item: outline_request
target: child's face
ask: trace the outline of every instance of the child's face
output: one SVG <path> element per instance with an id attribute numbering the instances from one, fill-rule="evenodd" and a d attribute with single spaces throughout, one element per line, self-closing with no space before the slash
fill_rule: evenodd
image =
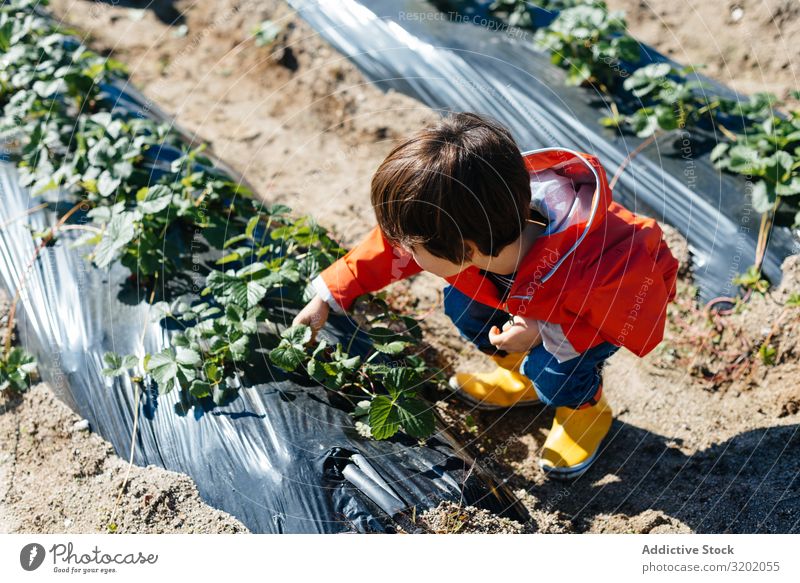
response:
<path id="1" fill-rule="evenodd" d="M 436 256 L 432 254 L 421 245 L 415 245 L 411 247 L 405 247 L 413 256 L 418 265 L 424 270 L 444 278 L 454 276 L 462 271 L 472 264 L 467 261 L 457 264 Z"/>

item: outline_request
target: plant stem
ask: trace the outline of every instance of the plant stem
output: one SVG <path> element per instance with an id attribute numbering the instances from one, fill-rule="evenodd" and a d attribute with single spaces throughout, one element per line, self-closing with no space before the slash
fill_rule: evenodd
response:
<path id="1" fill-rule="evenodd" d="M 50 203 L 42 203 L 28 209 L 22 213 L 16 216 L 9 219 L 0 226 L 0 230 L 4 229 L 13 223 L 20 219 L 30 215 L 48 206 Z"/>
<path id="2" fill-rule="evenodd" d="M 766 250 L 770 234 L 774 225 L 774 218 L 781 201 L 781 196 L 776 196 L 776 199 L 771 209 L 765 213 L 762 217 L 756 249 L 755 264 L 755 268 L 760 272 L 766 254 Z"/>
<path id="3" fill-rule="evenodd" d="M 613 189 L 623 173 L 632 160 L 642 152 L 646 148 L 653 143 L 666 132 L 656 131 L 632 151 L 626 157 L 620 165 L 609 183 L 609 188 L 613 190 Z"/>

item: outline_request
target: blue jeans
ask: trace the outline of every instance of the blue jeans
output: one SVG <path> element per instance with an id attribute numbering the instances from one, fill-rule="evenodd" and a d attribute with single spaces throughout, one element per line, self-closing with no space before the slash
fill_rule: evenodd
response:
<path id="1" fill-rule="evenodd" d="M 618 346 L 604 342 L 567 361 L 561 363 L 540 344 L 532 348 L 521 364 L 521 372 L 533 381 L 535 389 L 542 403 L 552 407 L 564 406 L 574 408 L 591 401 L 596 393 L 601 382 L 601 369 L 606 360 L 618 350 Z M 510 318 L 506 312 L 481 303 L 467 296 L 452 286 L 447 286 L 444 291 L 444 312 L 453 322 L 463 337 L 473 343 L 482 351 L 490 355 L 506 353 L 497 349 L 489 342 L 488 333 L 493 326 L 501 327 Z"/>

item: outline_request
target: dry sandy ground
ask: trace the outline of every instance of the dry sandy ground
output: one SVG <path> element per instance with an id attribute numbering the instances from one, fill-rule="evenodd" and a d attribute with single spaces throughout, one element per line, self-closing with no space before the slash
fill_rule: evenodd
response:
<path id="1" fill-rule="evenodd" d="M 131 466 L 115 455 L 110 444 L 88 430 L 88 425 L 57 399 L 46 385 L 38 384 L 23 396 L 3 401 L 0 408 L 0 532 L 73 533 L 109 532 L 130 533 L 226 533 L 248 532 L 246 528 L 234 518 L 203 503 L 192 480 L 186 476 L 151 466 L 146 468 Z"/>
<path id="2" fill-rule="evenodd" d="M 792 91 L 800 90 L 800 45 L 796 42 L 800 34 L 800 3 L 795 0 L 607 0 L 609 8 L 626 10 L 629 31 L 635 38 L 653 46 L 676 61 L 683 64 L 706 65 L 704 73 L 744 93 L 768 91 L 785 98 Z"/>
<path id="3" fill-rule="evenodd" d="M 798 531 L 800 518 L 798 413 L 800 394 L 795 363 L 798 313 L 781 307 L 791 289 L 800 290 L 796 267 L 782 290 L 751 302 L 741 314 L 729 317 L 739 334 L 721 337 L 702 312 L 692 306 L 690 282 L 681 281 L 681 303 L 671 310 L 674 320 L 663 348 L 641 361 L 622 352 L 607 367 L 606 388 L 617 413 L 611 439 L 595 468 L 573 484 L 546 481 L 536 465 L 536 455 L 550 425 L 551 413 L 540 409 L 494 413 L 475 413 L 452 401 L 441 403 L 441 411 L 473 455 L 507 481 L 532 512 L 531 524 L 514 526 L 468 509 L 447 508 L 420 518 L 433 531 L 643 532 Z M 370 176 L 397 138 L 435 118 L 435 113 L 398 94 L 382 94 L 278 0 L 204 3 L 185 1 L 173 4 L 186 31 L 163 23 L 177 14 L 168 3 L 146 11 L 73 0 L 53 1 L 55 14 L 89 34 L 88 42 L 96 49 L 112 53 L 130 66 L 133 82 L 183 126 L 212 143 L 216 153 L 244 173 L 266 200 L 287 202 L 300 213 L 311 213 L 350 246 L 374 224 L 368 201 Z M 440 310 L 440 281 L 423 276 L 392 287 L 394 304 L 421 319 L 429 347 L 425 350 L 447 367 L 486 365 L 484 358 L 462 342 Z M 769 341 L 779 348 L 776 366 L 757 365 L 738 376 L 707 379 L 706 368 L 742 371 L 713 361 L 737 352 L 739 340 L 748 338 L 747 351 L 757 348 L 780 313 L 782 324 Z M 75 490 L 62 483 L 57 490 L 20 502 L 47 516 Z M 283 31 L 271 47 L 255 47 L 250 30 L 266 17 L 281 25 Z M 689 261 L 684 242 L 672 235 L 676 254 Z M 20 408 L 5 412 L 6 424 L 21 414 Z M 748 363 L 755 358 L 742 347 Z"/>

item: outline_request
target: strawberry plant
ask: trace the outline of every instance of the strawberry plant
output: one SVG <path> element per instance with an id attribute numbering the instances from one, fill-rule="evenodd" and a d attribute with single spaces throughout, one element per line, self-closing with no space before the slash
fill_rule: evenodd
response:
<path id="1" fill-rule="evenodd" d="M 533 7 L 539 8 L 545 11 L 550 12 L 558 11 L 589 3 L 589 0 L 537 0 L 535 3 L 527 0 L 495 0 L 488 8 L 490 13 L 499 18 L 505 21 L 511 26 L 526 28 L 533 28 L 534 24 L 534 20 L 531 15 Z"/>
<path id="2" fill-rule="evenodd" d="M 434 414 L 429 404 L 417 397 L 417 392 L 427 371 L 427 367 L 419 357 L 407 357 L 402 365 L 389 365 L 379 360 L 382 355 L 389 354 L 395 355 L 411 343 L 403 334 L 395 334 L 396 339 L 388 343 L 375 345 L 376 350 L 363 362 L 359 356 L 350 356 L 344 352 L 341 345 L 331 346 L 323 339 L 309 355 L 304 345 L 311 339 L 311 329 L 303 324 L 286 329 L 281 335 L 281 343 L 270 352 L 270 358 L 277 366 L 291 372 L 303 366 L 308 374 L 323 385 L 355 402 L 354 416 L 362 424 L 369 435 L 377 439 L 385 439 L 394 435 L 401 429 L 412 437 L 425 438 L 435 430 Z M 391 346 L 395 341 L 399 345 Z"/>
<path id="3" fill-rule="evenodd" d="M 20 393 L 26 391 L 30 383 L 29 379 L 36 369 L 36 363 L 34 358 L 19 347 L 13 347 L 8 352 L 4 358 L 0 359 L 0 393 L 9 392 Z"/>
<path id="4" fill-rule="evenodd" d="M 720 99 L 708 100 L 702 92 L 707 88 L 701 81 L 687 80 L 687 75 L 695 71 L 692 66 L 678 69 L 667 63 L 654 63 L 636 69 L 623 83 L 623 88 L 638 100 L 641 106 L 630 113 L 601 118 L 600 123 L 605 126 L 629 129 L 639 137 L 646 138 L 660 131 L 664 132 L 691 127 L 696 127 L 704 121 L 713 123 L 712 116 L 715 108 L 721 105 Z"/>
<path id="5" fill-rule="evenodd" d="M 515 0 L 495 0 L 489 7 L 489 11 L 495 16 L 503 20 L 513 27 L 531 28 L 533 23 L 527 2 Z"/>
<path id="6" fill-rule="evenodd" d="M 750 125 L 747 131 L 737 135 L 735 143 L 720 143 L 712 152 L 711 157 L 716 166 L 729 172 L 746 175 L 753 178 L 751 193 L 754 210 L 764 213 L 777 208 L 781 200 L 788 197 L 795 199 L 800 195 L 800 112 L 792 112 L 787 116 L 779 116 L 771 108 L 765 117 Z M 770 102 L 774 103 L 774 100 L 760 96 L 758 103 Z M 800 226 L 800 211 L 795 218 L 795 224 Z"/>
<path id="7" fill-rule="evenodd" d="M 129 375 L 136 383 L 155 381 L 162 395 L 178 389 L 187 401 L 223 403 L 242 386 L 241 369 L 250 356 L 253 343 L 271 345 L 270 361 L 287 371 L 300 371 L 353 402 L 355 412 L 368 399 L 367 432 L 380 440 L 401 430 L 420 439 L 434 430 L 433 412 L 414 392 L 421 379 L 432 376 L 419 357 L 401 355 L 416 337 L 393 330 L 403 318 L 386 311 L 373 319 L 374 351 L 364 360 L 347 354 L 348 348 L 321 342 L 311 352 L 306 346 L 311 333 L 306 329 L 289 329 L 276 338 L 273 324 L 285 319 L 285 307 L 302 304 L 307 282 L 345 252 L 311 218 L 291 216 L 290 208 L 281 205 L 265 206 L 254 199 L 248 188 L 218 169 L 204 153 L 205 146 L 187 147 L 172 127 L 120 110 L 108 90 L 115 81 L 127 82 L 122 66 L 88 51 L 26 0 L 13 0 L 0 6 L 0 140 L 9 148 L 23 183 L 35 197 L 54 189 L 76 205 L 45 233 L 33 233 L 40 240 L 36 256 L 44 245 L 55 243 L 64 231 L 75 230 L 84 233 L 74 243 L 87 246 L 87 257 L 100 269 L 118 261 L 130 270 L 133 280 L 151 300 L 152 317 L 174 329 L 169 347 L 144 356 L 104 354 L 106 376 Z M 0 366 L 0 386 L 21 387 L 33 362 L 19 350 L 8 347 Z M 159 279 L 188 282 L 177 297 L 162 296 L 165 286 L 157 285 Z M 208 259 L 198 260 L 194 250 L 199 249 Z M 390 356 L 396 359 L 391 366 L 382 361 Z M 72 221 L 80 209 L 83 221 Z"/>
<path id="8" fill-rule="evenodd" d="M 274 41 L 281 32 L 281 27 L 272 21 L 268 20 L 264 20 L 260 24 L 253 28 L 253 33 L 256 46 L 261 47 L 267 46 L 274 42 Z"/>
<path id="9" fill-rule="evenodd" d="M 588 4 L 583 4 L 561 11 L 556 19 L 548 26 L 537 31 L 533 40 L 541 47 L 551 53 L 551 62 L 567 70 L 567 83 L 573 85 L 592 85 L 607 94 L 616 87 L 620 78 L 618 71 L 621 62 L 637 63 L 641 57 L 639 44 L 626 31 L 626 25 L 623 12 L 617 11 L 609 12 L 604 2 L 595 2 Z"/>
<path id="10" fill-rule="evenodd" d="M 763 294 L 767 292 L 769 287 L 769 282 L 762 277 L 761 271 L 754 266 L 750 266 L 747 271 L 733 278 L 732 283 L 739 285 L 748 290 Z"/>

